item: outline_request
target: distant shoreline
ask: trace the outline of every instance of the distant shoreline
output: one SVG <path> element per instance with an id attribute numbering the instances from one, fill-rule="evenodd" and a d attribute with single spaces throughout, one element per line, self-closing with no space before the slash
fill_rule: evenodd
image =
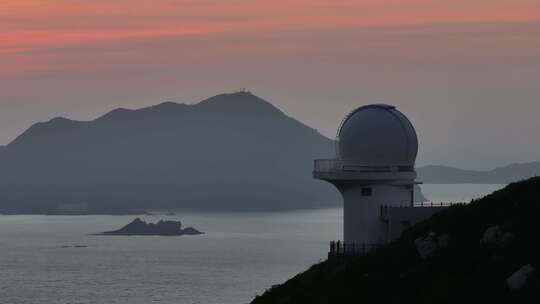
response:
<path id="1" fill-rule="evenodd" d="M 98 210 L 94 211 L 90 210 L 78 212 L 72 211 L 58 211 L 54 210 L 49 212 L 39 211 L 34 212 L 25 210 L 21 212 L 11 211 L 0 211 L 0 216 L 17 215 L 35 215 L 58 216 L 95 216 L 99 215 L 112 216 L 172 216 L 183 213 L 229 214 L 269 213 L 294 212 L 316 211 L 318 210 L 339 209 L 343 205 L 337 201 L 340 197 L 336 196 L 335 203 L 324 206 L 320 206 L 320 204 L 316 204 L 312 207 L 301 208 L 249 209 L 240 209 L 236 208 L 228 209 L 221 208 L 217 209 L 196 209 L 190 208 L 180 209 L 132 210 L 102 211 Z M 476 197 L 474 188 L 476 186 L 481 188 L 486 185 L 501 186 L 486 190 L 493 191 L 508 184 L 455 183 L 425 183 L 424 186 L 434 185 L 449 186 L 448 190 L 444 192 L 439 198 L 439 194 L 434 194 L 428 187 L 422 189 L 421 195 L 425 196 L 424 202 L 440 202 L 444 201 L 453 202 L 468 202 Z M 468 190 L 463 193 L 452 197 L 452 193 L 459 191 L 460 187 Z M 453 189 L 453 185 L 458 186 L 458 189 Z M 418 193 L 415 193 L 415 197 L 418 197 Z M 435 187 L 437 193 L 439 188 Z M 483 195 L 488 193 L 478 193 Z"/>
<path id="2" fill-rule="evenodd" d="M 100 215 L 121 216 L 145 216 L 143 215 L 150 216 L 154 214 L 148 213 L 143 213 L 137 212 L 139 213 L 126 212 L 104 213 L 96 212 L 98 213 L 91 213 L 93 212 L 87 213 L 42 213 L 38 212 L 34 213 L 4 213 L 0 212 L 0 216 L 22 215 L 35 215 L 56 216 L 83 216 Z"/>

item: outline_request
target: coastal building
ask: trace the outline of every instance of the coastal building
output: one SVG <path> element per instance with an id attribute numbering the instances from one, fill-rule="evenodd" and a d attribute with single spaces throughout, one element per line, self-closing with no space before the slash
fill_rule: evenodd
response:
<path id="1" fill-rule="evenodd" d="M 393 106 L 382 104 L 374 104 L 360 107 L 346 116 L 339 128 L 336 141 L 336 158 L 315 160 L 313 174 L 314 178 L 330 182 L 343 194 L 343 232 L 344 240 L 331 244 L 330 254 L 365 252 L 395 239 L 409 226 L 430 216 L 444 207 L 434 207 L 415 202 L 415 185 L 420 184 L 416 180 L 415 163 L 418 150 L 418 141 L 416 131 L 408 118 Z"/>

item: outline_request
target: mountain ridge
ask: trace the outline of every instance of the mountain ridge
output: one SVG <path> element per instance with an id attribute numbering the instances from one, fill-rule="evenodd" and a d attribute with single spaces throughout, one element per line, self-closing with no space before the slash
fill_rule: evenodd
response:
<path id="1" fill-rule="evenodd" d="M 248 92 L 215 95 L 195 104 L 167 102 L 137 109 L 116 108 L 90 121 L 79 121 L 61 117 L 34 124 L 8 145 L 0 148 L 0 212 L 53 212 L 62 206 L 84 202 L 88 206 L 88 212 L 131 212 L 155 208 L 172 208 L 212 210 L 262 210 L 310 208 L 338 206 L 339 194 L 329 185 L 311 178 L 313 159 L 335 157 L 334 141 L 322 135 L 316 130 L 287 115 L 269 102 Z M 540 162 L 500 167 L 488 172 L 458 169 L 446 166 L 429 166 L 417 168 L 419 179 L 425 183 L 506 183 L 528 177 L 540 171 Z"/>
<path id="2" fill-rule="evenodd" d="M 75 120 L 60 116 L 46 121 L 34 123 L 20 135 L 4 147 L 8 147 L 20 140 L 36 129 L 40 130 L 44 128 L 52 128 L 56 127 L 60 124 L 64 125 L 69 124 L 76 126 L 92 123 L 104 122 L 111 120 L 121 120 L 127 118 L 141 118 L 141 116 L 152 116 L 158 114 L 165 114 L 162 112 L 185 110 L 192 110 L 199 107 L 208 108 L 219 111 L 227 110 L 228 108 L 223 106 L 233 103 L 237 106 L 243 106 L 245 111 L 246 105 L 250 105 L 249 110 L 258 109 L 258 114 L 266 112 L 259 110 L 262 106 L 266 110 L 270 110 L 277 114 L 287 115 L 270 103 L 249 92 L 238 92 L 232 93 L 218 94 L 194 104 L 189 104 L 167 101 L 157 104 L 134 109 L 123 108 L 123 107 L 116 108 L 94 119 L 88 120 Z M 223 112 L 229 114 L 235 113 L 230 111 Z M 256 107 L 252 107 L 256 103 Z"/>
<path id="3" fill-rule="evenodd" d="M 490 184 L 504 184 L 540 175 L 540 162 L 534 162 L 514 163 L 504 166 L 500 166 L 490 170 L 468 170 L 449 166 L 435 165 L 430 165 L 417 168 L 417 172 L 420 180 L 425 183 L 441 184 L 454 183 Z"/>
<path id="4" fill-rule="evenodd" d="M 118 108 L 90 121 L 76 121 L 64 118 L 57 118 L 34 124 L 8 145 L 0 155 L 0 163 L 4 169 L 0 174 L 0 209 L 16 212 L 20 209 L 48 212 L 56 210 L 59 205 L 86 203 L 91 213 L 110 209 L 141 210 L 152 208 L 172 208 L 236 210 L 287 209 L 333 206 L 337 200 L 332 188 L 311 179 L 312 159 L 333 155 L 333 142 L 313 129 L 288 116 L 270 103 L 248 92 L 215 95 L 198 103 L 189 105 L 169 102 L 134 110 Z M 39 200 L 45 201 L 40 207 Z"/>

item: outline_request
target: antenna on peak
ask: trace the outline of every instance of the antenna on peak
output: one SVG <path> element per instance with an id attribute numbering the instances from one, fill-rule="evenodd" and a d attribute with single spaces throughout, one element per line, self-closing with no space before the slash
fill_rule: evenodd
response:
<path id="1" fill-rule="evenodd" d="M 242 88 L 238 90 L 234 93 L 249 93 L 247 94 L 251 93 L 250 91 L 245 88 Z"/>

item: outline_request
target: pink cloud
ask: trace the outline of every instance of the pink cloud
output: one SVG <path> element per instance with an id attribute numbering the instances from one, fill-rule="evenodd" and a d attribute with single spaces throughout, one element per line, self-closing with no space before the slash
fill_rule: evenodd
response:
<path id="1" fill-rule="evenodd" d="M 276 33 L 283 36 L 300 31 L 306 31 L 306 36 L 296 38 L 312 40 L 312 44 L 321 45 L 317 32 L 328 30 L 354 30 L 364 27 L 378 27 L 402 25 L 480 22 L 520 22 L 540 19 L 540 10 L 535 0 L 495 0 L 487 2 L 480 0 L 454 0 L 450 1 L 430 0 L 373 0 L 357 1 L 301 0 L 249 1 L 244 0 L 214 1 L 207 0 L 95 1 L 52 0 L 48 1 L 28 0 L 9 1 L 0 0 L 0 52 L 3 56 L 0 61 L 4 66 L 4 71 L 18 71 L 31 69 L 29 62 L 39 62 L 39 70 L 45 66 L 51 54 L 32 53 L 32 57 L 24 55 L 29 52 L 78 46 L 89 46 L 125 43 L 131 45 L 133 40 L 143 44 L 151 40 L 193 38 L 220 41 L 226 40 L 248 42 L 255 36 L 266 33 Z M 219 50 L 225 52 L 265 52 L 291 50 L 295 45 L 281 43 L 265 44 L 265 49 L 244 42 L 232 46 L 224 42 L 222 46 L 213 44 L 213 54 L 219 57 Z M 51 69 L 61 65 L 70 65 L 74 56 L 87 56 L 88 50 L 61 51 L 51 63 Z M 183 57 L 198 56 L 202 50 L 185 46 Z M 126 48 L 125 53 L 132 53 Z"/>

